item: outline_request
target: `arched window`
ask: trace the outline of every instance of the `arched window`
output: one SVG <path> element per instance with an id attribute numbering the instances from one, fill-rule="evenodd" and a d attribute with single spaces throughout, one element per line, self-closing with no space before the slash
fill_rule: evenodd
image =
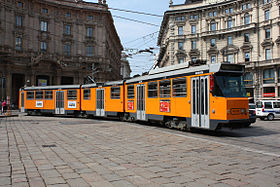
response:
<path id="1" fill-rule="evenodd" d="M 227 24 L 227 28 L 232 28 L 233 24 L 232 17 L 229 17 L 228 20 Z"/>
<path id="2" fill-rule="evenodd" d="M 212 31 L 216 31 L 216 24 L 215 20 L 212 20 L 210 24 L 210 30 Z"/>
<path id="3" fill-rule="evenodd" d="M 244 20 L 245 25 L 246 24 L 250 24 L 250 16 L 247 12 L 244 17 L 245 17 Z"/>

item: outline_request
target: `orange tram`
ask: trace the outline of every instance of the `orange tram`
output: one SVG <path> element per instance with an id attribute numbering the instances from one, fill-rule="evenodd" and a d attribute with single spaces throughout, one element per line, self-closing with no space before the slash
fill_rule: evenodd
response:
<path id="1" fill-rule="evenodd" d="M 95 117 L 117 117 L 125 121 L 156 121 L 171 128 L 176 128 L 184 130 L 189 130 L 193 128 L 198 128 L 210 130 L 215 130 L 225 127 L 234 127 L 238 124 L 249 124 L 249 111 L 248 100 L 242 78 L 245 68 L 243 65 L 218 63 L 216 64 L 204 65 L 192 67 L 188 67 L 184 64 L 155 69 L 150 71 L 148 75 L 141 76 L 125 80 L 111 82 L 80 85 L 49 86 L 37 87 L 25 87 L 20 90 L 20 99 L 19 104 L 21 111 L 30 114 L 73 115 L 79 116 L 81 115 Z"/>

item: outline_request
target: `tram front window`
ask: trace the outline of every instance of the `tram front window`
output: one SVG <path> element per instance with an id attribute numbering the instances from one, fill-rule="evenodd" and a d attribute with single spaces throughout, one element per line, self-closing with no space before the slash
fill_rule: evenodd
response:
<path id="1" fill-rule="evenodd" d="M 230 97 L 247 97 L 245 87 L 243 81 L 242 76 L 238 75 L 215 75 L 214 82 L 213 96 Z"/>

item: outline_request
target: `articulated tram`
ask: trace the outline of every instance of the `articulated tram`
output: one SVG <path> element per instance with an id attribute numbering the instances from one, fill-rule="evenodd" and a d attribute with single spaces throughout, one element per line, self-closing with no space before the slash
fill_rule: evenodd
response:
<path id="1" fill-rule="evenodd" d="M 194 128 L 198 128 L 210 130 L 214 130 L 224 127 L 233 127 L 237 124 L 242 124 L 247 125 L 249 122 L 249 111 L 248 100 L 242 78 L 245 68 L 243 65 L 219 63 L 192 67 L 188 67 L 184 64 L 155 69 L 150 71 L 148 75 L 141 76 L 125 80 L 111 82 L 80 85 L 33 87 L 25 87 L 20 90 L 20 105 L 21 111 L 31 114 L 35 113 L 65 115 L 69 114 L 90 116 L 95 117 L 117 117 L 125 121 L 157 121 L 171 128 L 176 128 L 184 130 Z"/>

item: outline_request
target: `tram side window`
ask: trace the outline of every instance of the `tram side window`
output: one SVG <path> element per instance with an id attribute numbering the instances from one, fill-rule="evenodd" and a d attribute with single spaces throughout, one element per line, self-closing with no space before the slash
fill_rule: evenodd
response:
<path id="1" fill-rule="evenodd" d="M 27 100 L 34 100 L 34 91 L 28 91 L 27 94 Z"/>
<path id="2" fill-rule="evenodd" d="M 91 90 L 89 89 L 84 89 L 83 92 L 83 99 L 86 100 L 90 100 L 91 98 Z"/>
<path id="3" fill-rule="evenodd" d="M 42 100 L 43 98 L 43 91 L 37 91 L 36 90 L 35 95 L 36 100 Z"/>
<path id="4" fill-rule="evenodd" d="M 134 85 L 131 85 L 127 86 L 127 98 L 130 99 L 134 99 L 135 98 L 135 94 L 134 93 L 135 89 Z"/>
<path id="5" fill-rule="evenodd" d="M 157 98 L 158 96 L 158 87 L 157 82 L 152 82 L 148 83 L 148 97 L 151 98 Z"/>
<path id="6" fill-rule="evenodd" d="M 45 91 L 45 100 L 52 100 L 53 98 L 53 91 Z"/>
<path id="7" fill-rule="evenodd" d="M 171 97 L 171 81 L 169 80 L 163 80 L 165 81 L 160 81 L 159 84 L 160 97 L 162 98 L 166 98 Z"/>
<path id="8" fill-rule="evenodd" d="M 187 87 L 186 78 L 179 78 L 177 79 L 173 79 L 173 97 L 186 97 L 187 95 Z"/>
<path id="9" fill-rule="evenodd" d="M 120 99 L 120 87 L 111 87 L 111 99 Z"/>
<path id="10" fill-rule="evenodd" d="M 67 100 L 77 100 L 77 90 L 68 90 L 67 93 Z"/>

